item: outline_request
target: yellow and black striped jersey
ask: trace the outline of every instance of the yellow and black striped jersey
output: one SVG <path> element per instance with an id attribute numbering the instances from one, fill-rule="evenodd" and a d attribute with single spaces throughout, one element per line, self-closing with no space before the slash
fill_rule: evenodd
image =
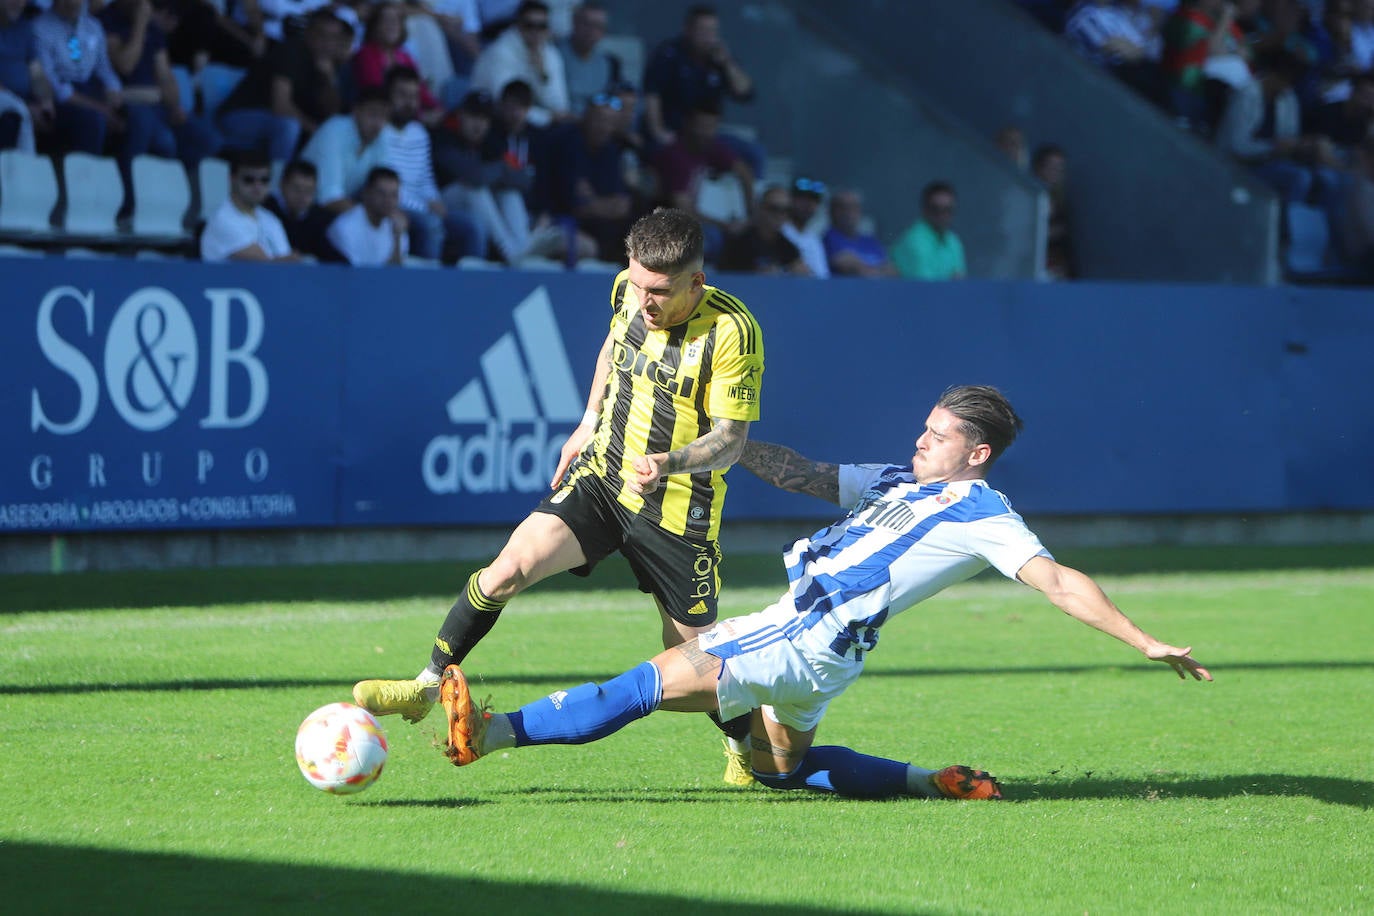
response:
<path id="1" fill-rule="evenodd" d="M 646 329 L 627 271 L 620 272 L 612 286 L 611 368 L 601 405 L 601 416 L 589 448 L 584 451 L 584 469 L 602 476 L 621 504 L 669 531 L 697 540 L 716 540 L 726 488 L 723 470 L 669 476 L 661 487 L 646 497 L 630 492 L 625 484 L 634 457 L 679 449 L 711 431 L 713 419 L 757 421 L 764 360 L 763 340 L 758 323 L 741 300 L 707 284 L 700 302 L 688 321 L 664 330 Z"/>

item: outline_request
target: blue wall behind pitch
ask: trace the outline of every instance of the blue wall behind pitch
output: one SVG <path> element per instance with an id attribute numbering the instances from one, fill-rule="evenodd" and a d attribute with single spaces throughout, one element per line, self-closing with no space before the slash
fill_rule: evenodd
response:
<path id="1" fill-rule="evenodd" d="M 591 275 L 53 260 L 5 262 L 0 326 L 0 531 L 510 523 L 521 518 L 542 494 L 554 454 L 580 414 L 595 355 L 607 328 L 610 276 Z M 1004 388 L 1026 420 L 1026 431 L 991 476 L 1021 511 L 1039 514 L 1240 512 L 1374 508 L 1374 295 L 1364 291 L 1198 286 L 817 280 L 722 276 L 714 278 L 750 305 L 763 326 L 767 353 L 762 418 L 752 433 L 824 460 L 906 460 L 931 402 L 949 383 L 989 383 Z M 777 492 L 737 470 L 731 474 L 731 518 L 811 517 L 825 510 L 816 501 Z"/>

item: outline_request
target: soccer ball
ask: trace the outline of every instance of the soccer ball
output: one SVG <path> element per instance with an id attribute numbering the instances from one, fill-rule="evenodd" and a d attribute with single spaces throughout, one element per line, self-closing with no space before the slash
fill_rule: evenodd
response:
<path id="1" fill-rule="evenodd" d="M 295 744 L 296 759 L 302 774 L 311 785 L 331 794 L 353 794 L 361 791 L 377 780 L 381 773 L 388 754 L 388 745 L 384 734 L 376 719 L 366 709 L 347 702 L 336 702 L 319 708 L 306 717 L 298 729 Z"/>

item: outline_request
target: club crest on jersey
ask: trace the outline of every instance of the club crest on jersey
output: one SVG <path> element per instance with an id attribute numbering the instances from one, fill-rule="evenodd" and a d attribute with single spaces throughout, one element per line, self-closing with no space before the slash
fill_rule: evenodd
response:
<path id="1" fill-rule="evenodd" d="M 959 495 L 946 489 L 934 498 L 936 503 L 940 505 L 947 505 L 959 499 Z"/>

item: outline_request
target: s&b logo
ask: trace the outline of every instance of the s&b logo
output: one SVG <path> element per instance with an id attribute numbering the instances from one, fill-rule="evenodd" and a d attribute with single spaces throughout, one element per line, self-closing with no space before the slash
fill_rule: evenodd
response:
<path id="1" fill-rule="evenodd" d="M 117 309 L 106 332 L 100 368 L 73 340 L 73 331 L 83 332 L 87 342 L 95 336 L 95 293 L 65 286 L 49 290 L 40 304 L 37 317 L 37 342 L 44 357 L 76 387 L 74 405 L 63 414 L 57 404 L 68 407 L 74 399 L 59 392 L 31 391 L 30 428 L 62 436 L 78 434 L 89 426 L 99 406 L 102 377 L 110 404 L 129 426 L 144 433 L 162 430 L 178 420 L 189 407 L 200 372 L 200 348 L 194 324 L 185 305 L 168 290 L 152 286 L 134 291 Z M 268 372 L 256 353 L 262 339 L 264 324 L 262 304 L 246 289 L 205 289 L 210 306 L 210 338 L 207 350 L 208 406 L 198 425 L 207 429 L 234 429 L 253 425 L 266 408 L 269 390 Z M 247 398 L 231 406 L 230 391 L 231 367 L 246 384 Z M 230 326 L 236 312 L 241 317 L 242 337 L 236 342 L 230 341 Z"/>

